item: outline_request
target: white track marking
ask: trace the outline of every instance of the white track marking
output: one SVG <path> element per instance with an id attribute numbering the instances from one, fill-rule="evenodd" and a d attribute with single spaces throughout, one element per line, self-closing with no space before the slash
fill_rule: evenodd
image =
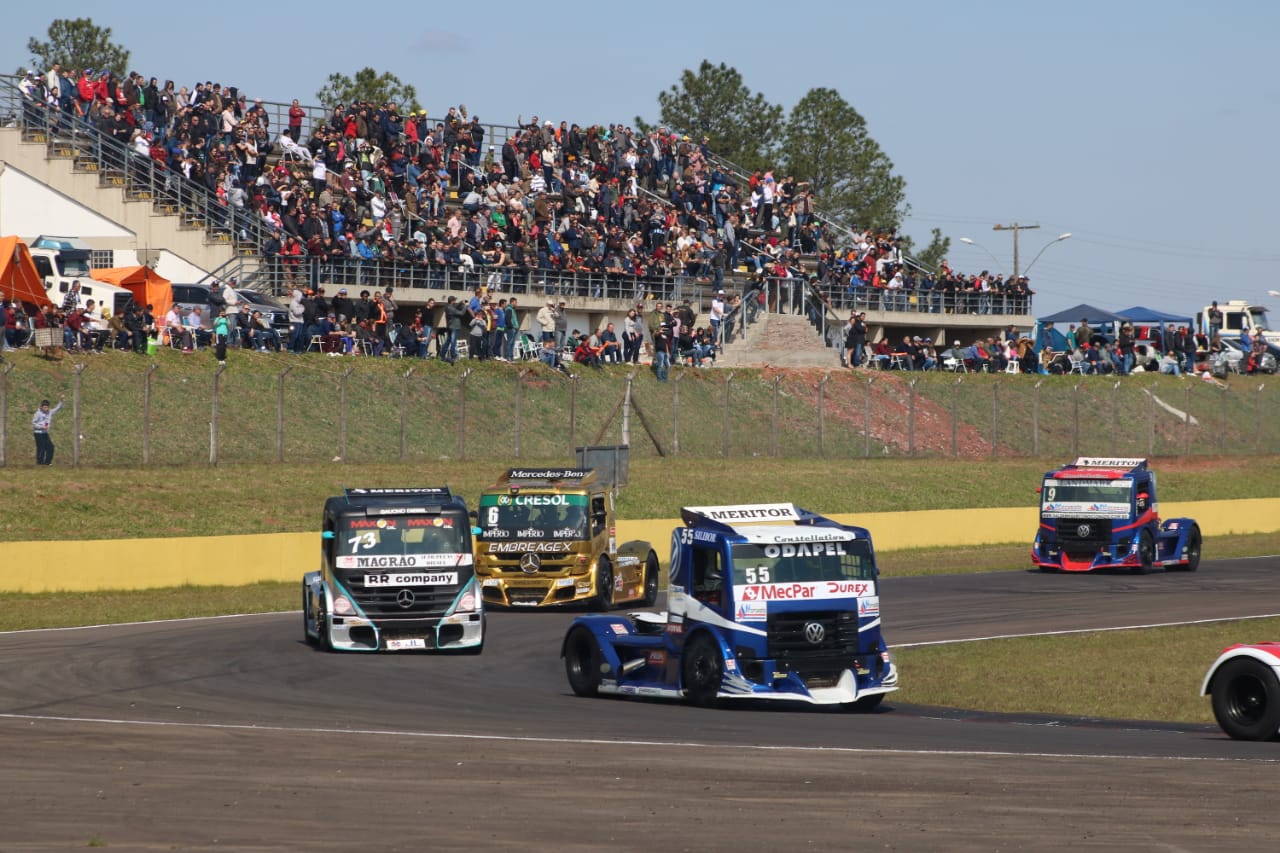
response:
<path id="1" fill-rule="evenodd" d="M 1097 753 L 1022 752 L 985 750 L 907 749 L 737 744 L 718 744 L 705 742 L 523 736 L 373 729 L 343 729 L 312 727 L 201 723 L 0 713 L 0 719 L 34 722 L 71 723 L 226 731 L 383 737 L 560 745 L 628 746 L 634 747 L 769 752 L 822 753 L 840 755 L 863 755 L 1065 759 L 1135 761 L 1212 762 L 1280 764 L 1280 758 L 1226 757 L 1202 757 L 1178 755 L 1112 755 Z"/>
<path id="2" fill-rule="evenodd" d="M 1279 613 L 1239 616 L 1194 620 L 1109 627 L 1088 628 L 998 635 L 979 637 L 896 644 L 889 647 L 892 649 L 911 648 L 999 640 L 1054 636 L 1161 628 L 1274 618 L 1280 617 Z"/>

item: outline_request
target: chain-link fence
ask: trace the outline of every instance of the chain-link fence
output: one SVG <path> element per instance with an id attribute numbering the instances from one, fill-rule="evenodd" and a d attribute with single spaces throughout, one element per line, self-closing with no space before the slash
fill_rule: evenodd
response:
<path id="1" fill-rule="evenodd" d="M 943 374 L 678 369 L 663 383 L 644 368 L 588 370 L 572 377 L 535 365 L 461 364 L 451 367 L 432 361 L 299 359 L 285 366 L 262 363 L 250 368 L 143 363 L 120 370 L 89 364 L 26 367 L 6 362 L 0 375 L 0 466 L 31 465 L 31 416 L 40 398 L 67 398 L 53 429 L 60 465 L 117 466 L 450 460 L 571 458 L 577 445 L 627 443 L 635 456 L 734 458 L 763 456 L 855 458 L 859 457 L 1000 458 L 1052 455 L 1201 456 L 1274 453 L 1280 450 L 1280 399 L 1264 378 L 1233 377 L 1230 384 L 1155 376 L 1114 379 L 1091 377 L 959 376 Z"/>

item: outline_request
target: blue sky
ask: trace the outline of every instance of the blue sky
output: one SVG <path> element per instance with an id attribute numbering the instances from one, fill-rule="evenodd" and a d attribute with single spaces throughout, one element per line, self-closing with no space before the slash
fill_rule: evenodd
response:
<path id="1" fill-rule="evenodd" d="M 867 119 L 868 129 L 905 179 L 911 214 L 903 229 L 921 245 L 935 226 L 952 238 L 951 264 L 964 271 L 1012 270 L 1012 236 L 991 230 L 994 224 L 1040 224 L 1020 237 L 1022 268 L 1059 233 L 1073 238 L 1047 247 L 1030 272 L 1039 314 L 1087 301 L 1113 310 L 1137 304 L 1188 312 L 1215 298 L 1266 301 L 1266 290 L 1280 288 L 1280 172 L 1275 151 L 1280 135 L 1280 4 L 1271 0 L 1223 0 L 1217 3 L 1077 0 L 1071 3 L 902 1 L 894 4 L 814 0 L 792 7 L 775 3 L 700 4 L 663 2 L 558 6 L 496 0 L 481 3 L 266 4 L 223 0 L 202 14 L 71 1 L 53 7 L 22 3 L 9 11 L 0 46 L 7 72 L 28 63 L 27 38 L 44 38 L 53 18 L 90 17 L 130 51 L 138 72 L 187 84 L 212 79 L 265 99 L 310 103 L 329 74 L 370 66 L 412 84 L 433 117 L 462 102 L 485 121 L 511 124 L 519 114 L 587 123 L 657 117 L 657 95 L 705 59 L 737 68 L 750 88 L 788 110 L 812 87 L 832 87 Z"/>

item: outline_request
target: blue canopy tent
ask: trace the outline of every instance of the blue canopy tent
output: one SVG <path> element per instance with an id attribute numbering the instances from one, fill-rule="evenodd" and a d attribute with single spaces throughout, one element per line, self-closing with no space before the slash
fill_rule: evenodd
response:
<path id="1" fill-rule="evenodd" d="M 1056 327 L 1060 324 L 1078 323 L 1083 320 L 1093 325 L 1111 324 L 1113 333 L 1116 325 L 1130 319 L 1125 313 L 1115 313 L 1086 304 L 1082 304 L 1038 319 L 1035 334 L 1035 348 L 1038 353 L 1046 344 L 1056 351 L 1066 350 L 1066 335 Z M 1055 328 L 1050 330 L 1044 327 L 1049 323 L 1055 324 Z"/>
<path id="2" fill-rule="evenodd" d="M 1152 340 L 1160 345 L 1162 351 L 1175 345 L 1172 341 L 1165 341 L 1164 332 L 1168 325 L 1183 326 L 1194 330 L 1193 318 L 1185 315 L 1170 314 L 1153 309 L 1136 306 L 1120 312 L 1136 326 L 1145 326 L 1150 328 L 1140 331 L 1140 337 Z"/>

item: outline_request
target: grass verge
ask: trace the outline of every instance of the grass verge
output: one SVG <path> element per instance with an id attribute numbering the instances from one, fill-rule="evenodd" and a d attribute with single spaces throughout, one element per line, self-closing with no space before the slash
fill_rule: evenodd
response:
<path id="1" fill-rule="evenodd" d="M 1234 643 L 1262 642 L 1280 637 L 1280 619 L 1259 619 L 1165 628 L 987 641 L 895 650 L 895 655 L 903 673 L 903 687 L 894 698 L 911 703 L 1002 712 L 1062 714 L 1074 716 L 1203 723 L 1214 722 L 1209 699 L 1198 695 L 1205 672 L 1222 649 Z"/>

